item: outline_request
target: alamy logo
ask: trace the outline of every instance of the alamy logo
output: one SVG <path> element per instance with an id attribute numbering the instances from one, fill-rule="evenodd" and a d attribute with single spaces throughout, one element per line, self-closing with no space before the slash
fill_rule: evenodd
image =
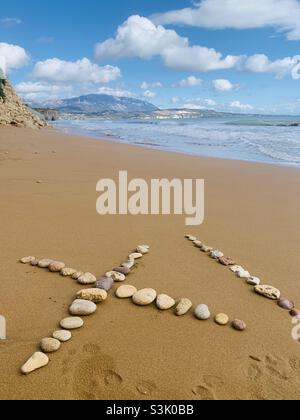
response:
<path id="1" fill-rule="evenodd" d="M 163 179 L 153 179 L 149 182 L 139 178 L 134 179 L 128 182 L 128 175 L 127 171 L 120 171 L 119 176 L 118 185 L 113 179 L 101 179 L 97 184 L 96 190 L 101 193 L 97 201 L 96 207 L 98 214 L 103 215 L 162 215 L 187 215 L 185 221 L 187 226 L 194 226 L 201 225 L 204 220 L 204 188 L 205 184 L 203 179 L 175 179 L 171 180 Z"/>
<path id="2" fill-rule="evenodd" d="M 6 340 L 6 320 L 4 316 L 0 315 L 0 340 Z"/>

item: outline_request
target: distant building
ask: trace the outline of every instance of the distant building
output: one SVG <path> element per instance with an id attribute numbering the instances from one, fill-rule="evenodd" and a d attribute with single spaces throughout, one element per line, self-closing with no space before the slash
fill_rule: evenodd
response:
<path id="1" fill-rule="evenodd" d="M 0 79 L 6 79 L 6 61 L 5 57 L 1 56 L 0 57 Z"/>

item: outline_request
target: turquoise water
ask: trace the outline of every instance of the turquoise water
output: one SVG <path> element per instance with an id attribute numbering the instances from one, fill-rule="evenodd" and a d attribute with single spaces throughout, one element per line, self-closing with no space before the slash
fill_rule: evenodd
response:
<path id="1" fill-rule="evenodd" d="M 103 120 L 99 119 L 69 120 L 61 120 L 55 123 L 56 127 L 66 132 L 99 138 L 110 138 L 115 141 L 147 147 L 196 155 L 279 164 L 300 166 L 300 117 L 233 116 L 233 117 L 216 118 L 149 120 Z"/>

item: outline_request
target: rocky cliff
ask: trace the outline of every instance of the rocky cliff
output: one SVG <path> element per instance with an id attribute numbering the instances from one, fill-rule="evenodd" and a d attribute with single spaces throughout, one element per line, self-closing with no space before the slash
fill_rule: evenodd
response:
<path id="1" fill-rule="evenodd" d="M 41 128 L 47 124 L 37 116 L 33 114 L 30 110 L 21 100 L 16 93 L 11 85 L 8 80 L 0 79 L 0 126 L 2 125 L 20 127 L 37 128 Z"/>

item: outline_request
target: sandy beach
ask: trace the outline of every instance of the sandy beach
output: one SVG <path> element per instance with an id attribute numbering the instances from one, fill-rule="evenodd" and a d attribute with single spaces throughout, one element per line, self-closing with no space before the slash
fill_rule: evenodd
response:
<path id="1" fill-rule="evenodd" d="M 0 128 L 0 222 L 2 243 L 0 257 L 0 313 L 7 319 L 7 340 L 0 343 L 0 399 L 234 399 L 300 399 L 300 343 L 292 339 L 292 317 L 273 302 L 257 295 L 244 280 L 236 278 L 229 270 L 209 258 L 183 237 L 189 233 L 233 258 L 265 283 L 275 286 L 300 309 L 299 258 L 300 170 L 293 168 L 173 154 L 110 142 L 64 135 L 52 129 L 36 130 L 9 128 Z M 133 305 L 130 300 L 118 300 L 112 291 L 108 300 L 100 305 L 96 314 L 86 319 L 84 327 L 73 334 L 72 340 L 62 346 L 60 351 L 50 356 L 50 365 L 28 376 L 20 374 L 20 368 L 30 355 L 39 349 L 39 340 L 52 334 L 61 319 L 68 315 L 68 308 L 81 286 L 74 280 L 17 262 L 22 257 L 31 255 L 62 260 L 69 266 L 100 276 L 123 261 L 140 243 L 149 243 L 152 251 L 141 260 L 126 282 L 139 288 L 150 287 L 176 298 L 189 297 L 195 305 L 206 302 L 211 309 L 212 319 L 206 322 L 196 321 L 192 312 L 179 319 L 172 310 L 161 312 L 153 305 L 144 309 Z M 119 170 L 127 170 L 131 178 L 205 178 L 205 223 L 197 228 L 186 228 L 183 216 L 99 216 L 96 211 L 96 183 L 101 178 L 117 178 Z M 212 317 L 221 312 L 245 321 L 248 328 L 242 333 L 215 324 Z"/>

